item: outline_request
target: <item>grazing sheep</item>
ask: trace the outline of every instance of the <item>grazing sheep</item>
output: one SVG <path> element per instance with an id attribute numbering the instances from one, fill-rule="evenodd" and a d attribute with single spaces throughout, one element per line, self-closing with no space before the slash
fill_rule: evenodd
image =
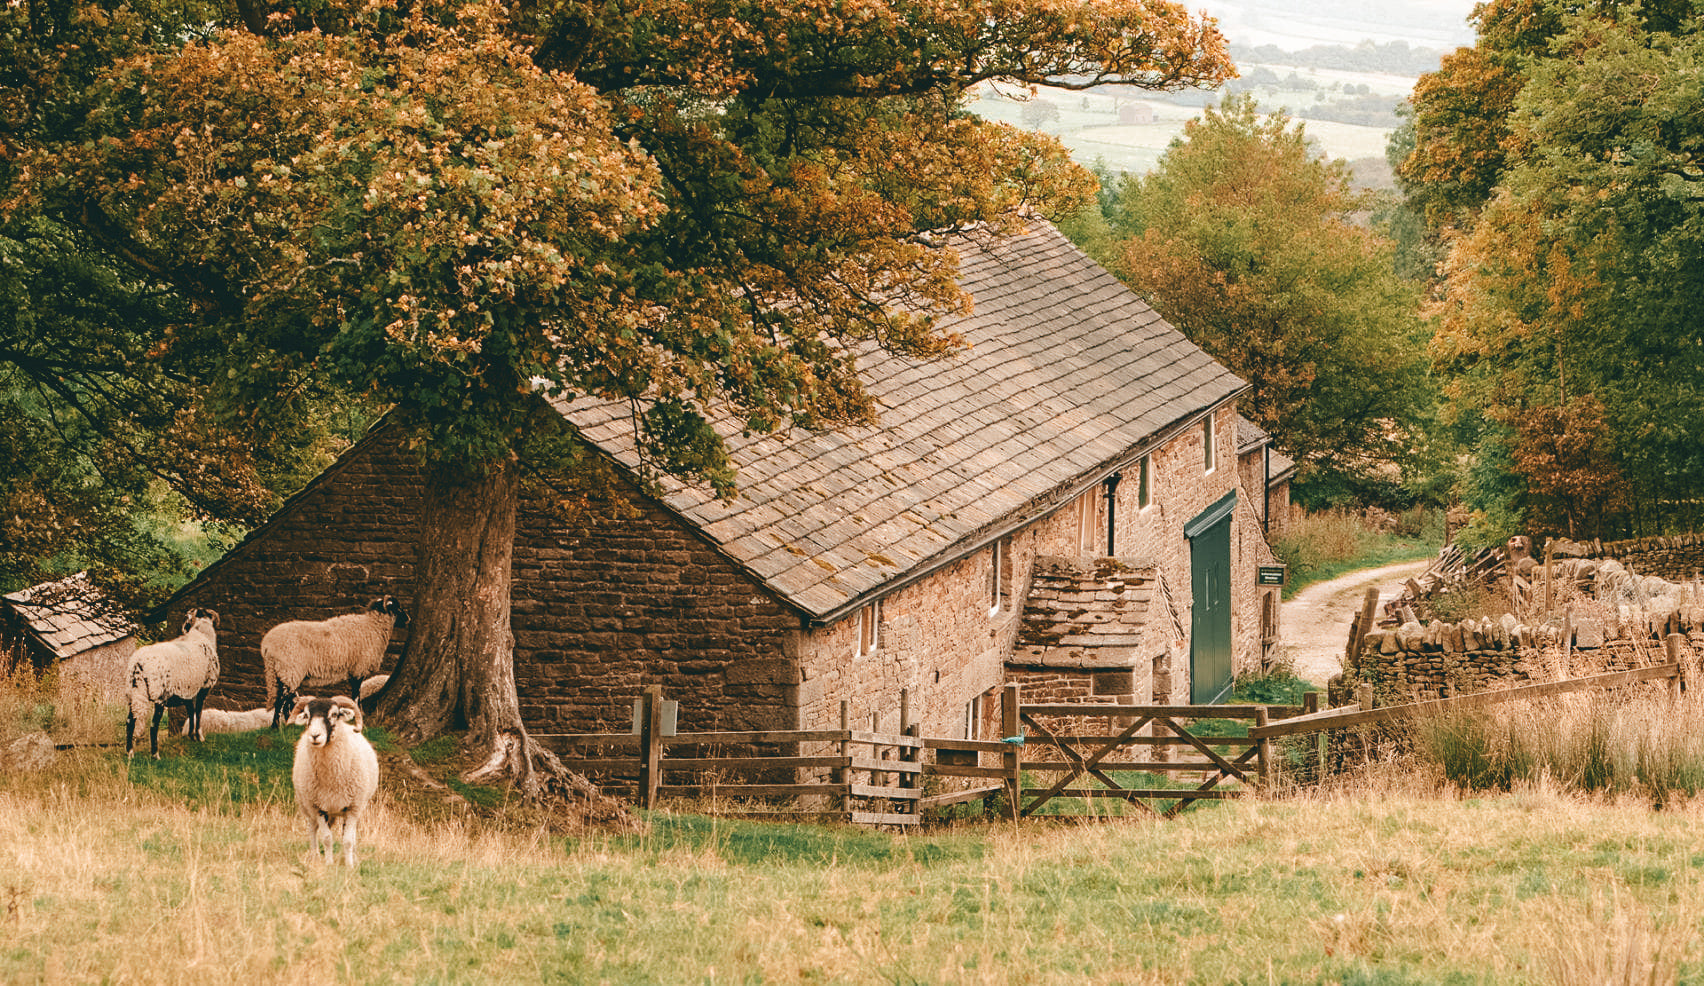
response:
<path id="1" fill-rule="evenodd" d="M 362 733 L 363 721 L 359 706 L 352 698 L 338 696 L 314 699 L 306 705 L 307 727 L 296 743 L 292 776 L 298 804 L 307 823 L 311 849 L 316 855 L 323 852 L 327 865 L 333 863 L 335 842 L 342 842 L 346 866 L 356 866 L 357 819 L 377 790 L 380 773 L 376 754 Z"/>
<path id="2" fill-rule="evenodd" d="M 260 645 L 268 694 L 268 704 L 274 711 L 272 726 L 277 729 L 300 689 L 307 685 L 336 685 L 347 681 L 351 699 L 360 699 L 360 680 L 378 671 L 388 647 L 393 629 L 407 626 L 407 616 L 395 597 L 387 595 L 372 599 L 365 611 L 318 621 L 290 621 L 276 625 L 265 633 Z"/>
<path id="3" fill-rule="evenodd" d="M 299 694 L 295 698 L 294 704 L 291 712 L 283 723 L 287 725 L 307 725 L 306 709 L 316 696 Z M 360 685 L 361 702 L 365 702 L 388 682 L 389 675 L 378 675 L 364 680 Z M 265 712 L 269 717 L 272 710 L 255 710 Z"/>
<path id="4" fill-rule="evenodd" d="M 128 690 L 129 712 L 126 734 L 126 757 L 133 755 L 137 724 L 151 706 L 150 746 L 152 755 L 158 760 L 158 731 L 160 720 L 168 705 L 188 706 L 188 733 L 198 741 L 203 740 L 202 713 L 205 698 L 218 679 L 219 663 L 216 647 L 217 613 L 211 609 L 193 608 L 187 613 L 182 634 L 177 638 L 140 647 L 132 655 Z"/>
<path id="5" fill-rule="evenodd" d="M 204 733 L 230 733 L 266 729 L 271 721 L 272 709 L 264 707 L 259 707 L 243 711 L 216 709 L 204 709 L 201 718 L 201 726 Z M 181 732 L 187 736 L 191 724 L 186 722 Z"/>

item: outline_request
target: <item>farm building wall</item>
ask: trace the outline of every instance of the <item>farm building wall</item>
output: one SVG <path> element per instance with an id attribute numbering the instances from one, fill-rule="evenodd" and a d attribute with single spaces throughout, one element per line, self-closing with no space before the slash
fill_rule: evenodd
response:
<path id="1" fill-rule="evenodd" d="M 178 621 L 189 607 L 209 607 L 218 612 L 219 680 L 207 703 L 212 708 L 251 708 L 265 704 L 266 691 L 259 645 L 265 630 L 288 619 L 318 619 L 361 610 L 376 595 L 395 594 L 412 613 L 414 567 L 420 505 L 420 467 L 389 431 L 371 433 L 229 553 L 197 577 L 172 603 L 170 618 Z M 393 637 L 385 669 L 400 655 L 406 636 L 400 632 Z"/>
<path id="2" fill-rule="evenodd" d="M 837 727 L 843 698 L 860 728 L 879 715 L 884 728 L 897 727 L 901 690 L 908 692 L 912 720 L 936 735 L 963 735 L 968 718 L 990 719 L 1037 556 L 1107 554 L 1107 483 L 1097 483 L 1072 502 L 1001 540 L 1000 607 L 990 604 L 992 549 L 975 552 L 882 599 L 874 644 L 864 640 L 860 611 L 826 627 L 813 627 L 673 513 L 627 485 L 614 493 L 632 509 L 589 508 L 576 519 L 562 519 L 539 500 L 525 499 L 518 518 L 512 593 L 516 680 L 526 726 L 543 733 L 626 730 L 634 696 L 653 683 L 681 702 L 681 727 L 696 730 Z M 210 702 L 218 707 L 247 708 L 265 701 L 258 641 L 266 629 L 287 619 L 317 619 L 359 609 L 374 595 L 393 593 L 413 611 L 415 551 L 421 492 L 419 465 L 387 429 L 369 436 L 174 600 L 173 617 L 192 605 L 220 611 L 221 679 Z M 1237 485 L 1230 408 L 1215 416 L 1216 467 L 1206 470 L 1199 425 L 1186 428 L 1151 455 L 1152 504 L 1142 509 L 1133 465 L 1114 486 L 1116 554 L 1158 566 L 1179 617 L 1164 616 L 1168 635 L 1187 653 L 1190 557 L 1182 526 Z M 1233 515 L 1233 614 L 1238 671 L 1256 661 L 1259 612 L 1252 566 L 1270 556 L 1251 512 L 1241 508 Z M 1186 659 L 1161 661 L 1118 677 L 1088 671 L 1062 688 L 1170 704 L 1189 694 Z M 406 632 L 395 635 L 386 671 L 402 651 Z"/>
<path id="3" fill-rule="evenodd" d="M 648 685 L 661 685 L 665 696 L 680 703 L 680 729 L 706 731 L 792 728 L 798 717 L 800 679 L 793 651 L 801 626 L 798 615 L 692 531 L 681 519 L 625 484 L 620 489 L 624 509 L 591 508 L 572 524 L 553 521 L 544 509 L 522 509 L 515 554 L 512 622 L 516 639 L 515 671 L 523 718 L 529 729 L 545 732 L 621 732 L 630 728 L 632 700 Z"/>
<path id="4" fill-rule="evenodd" d="M 1190 426 L 1149 455 L 1151 503 L 1140 506 L 1139 464 L 1132 463 L 1113 485 L 1115 557 L 1158 566 L 1178 617 L 1153 613 L 1181 660 L 1162 654 L 1140 669 L 1079 669 L 1008 667 L 1037 557 L 1106 555 L 1108 528 L 1106 483 L 1101 483 L 1000 542 L 1002 599 L 996 609 L 991 594 L 996 551 L 986 548 L 882 599 L 874 647 L 866 647 L 861 621 L 873 615 L 870 609 L 803 634 L 799 645 L 801 729 L 838 727 L 840 699 L 847 700 L 853 728 L 896 727 L 901 691 L 906 690 L 911 718 L 928 736 L 963 736 L 969 722 L 979 722 L 984 737 L 997 721 L 996 694 L 1006 680 L 1024 685 L 1024 694 L 1059 701 L 1087 700 L 1169 704 L 1187 701 L 1191 548 L 1182 527 L 1240 483 L 1234 452 L 1234 411 L 1227 406 L 1214 415 L 1215 469 L 1207 470 L 1202 427 Z M 1255 583 L 1255 565 L 1274 561 L 1252 511 L 1242 504 L 1232 518 L 1232 607 L 1237 672 L 1259 665 L 1262 653 L 1261 597 L 1270 595 L 1275 622 L 1277 589 L 1261 590 Z"/>
<path id="5" fill-rule="evenodd" d="M 637 509 L 628 513 L 588 511 L 577 524 L 564 524 L 535 497 L 524 499 L 518 515 L 512 591 L 516 681 L 525 725 L 542 733 L 627 729 L 631 699 L 646 685 L 660 682 L 671 697 L 683 697 L 682 724 L 694 729 L 772 728 L 795 719 L 792 665 L 784 651 L 798 627 L 798 619 L 672 516 L 629 488 L 620 491 Z M 210 704 L 241 709 L 265 703 L 259 640 L 267 628 L 290 619 L 317 619 L 361 609 L 373 595 L 392 593 L 413 611 L 415 547 L 421 499 L 421 468 L 388 431 L 379 431 L 352 450 L 179 598 L 173 612 L 199 605 L 220 611 L 221 677 Z M 401 655 L 407 631 L 395 635 L 385 670 Z"/>

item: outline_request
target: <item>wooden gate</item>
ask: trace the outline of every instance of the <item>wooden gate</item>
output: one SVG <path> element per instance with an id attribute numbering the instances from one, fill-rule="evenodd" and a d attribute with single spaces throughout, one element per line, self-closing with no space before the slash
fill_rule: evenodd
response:
<path id="1" fill-rule="evenodd" d="M 1252 705 L 1196 706 L 1132 706 L 1097 704 L 1018 704 L 1015 688 L 1008 688 L 1005 715 L 1012 738 L 1022 738 L 1019 780 L 1010 799 L 1019 817 L 1029 817 L 1055 798 L 1114 799 L 1154 812 L 1151 802 L 1173 801 L 1161 814 L 1170 818 L 1196 802 L 1241 796 L 1266 781 L 1270 767 L 1270 742 L 1250 738 L 1230 725 L 1241 719 L 1262 727 L 1268 723 L 1269 707 Z M 1136 780 L 1118 773 L 1165 776 L 1193 775 L 1193 782 L 1177 786 L 1135 786 Z M 1026 775 L 1058 775 L 1046 787 L 1019 786 Z M 1169 756 L 1176 750 L 1183 758 Z"/>

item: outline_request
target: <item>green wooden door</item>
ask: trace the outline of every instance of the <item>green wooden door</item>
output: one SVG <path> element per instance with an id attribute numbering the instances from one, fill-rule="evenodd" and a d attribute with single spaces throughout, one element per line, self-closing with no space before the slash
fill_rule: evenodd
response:
<path id="1" fill-rule="evenodd" d="M 1236 499 L 1233 491 L 1185 525 L 1184 533 L 1190 542 L 1192 591 L 1191 630 L 1191 704 L 1209 704 L 1221 701 L 1228 695 L 1232 682 L 1231 557 L 1231 525 Z"/>

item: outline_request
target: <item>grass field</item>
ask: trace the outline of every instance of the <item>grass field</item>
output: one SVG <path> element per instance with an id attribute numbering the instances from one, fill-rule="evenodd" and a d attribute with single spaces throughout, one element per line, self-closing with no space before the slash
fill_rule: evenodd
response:
<path id="1" fill-rule="evenodd" d="M 642 835 L 559 834 L 539 818 L 482 818 L 422 809 L 387 786 L 364 826 L 360 870 L 328 869 L 311 857 L 288 796 L 288 744 L 255 733 L 194 746 L 175 738 L 159 765 L 90 749 L 66 754 L 50 774 L 0 777 L 0 980 L 9 983 L 998 983 L 1613 983 L 1704 981 L 1701 806 L 1681 802 L 1656 813 L 1641 799 L 1585 800 L 1541 783 L 1483 797 L 1452 794 L 1423 772 L 1379 766 L 1328 792 L 1221 804 L 1168 821 L 977 823 L 905 836 L 842 828 L 750 823 L 658 811 Z"/>
<path id="2" fill-rule="evenodd" d="M 1156 100 L 1146 102 L 1153 115 L 1152 123 L 1121 124 L 1114 98 L 1100 93 L 1077 94 L 1050 91 L 1040 97 L 1057 109 L 1058 117 L 1033 127 L 1056 135 L 1079 163 L 1090 166 L 1101 163 L 1114 173 L 1123 171 L 1141 175 L 1153 169 L 1171 142 L 1182 135 L 1185 123 L 1203 112 L 1198 108 Z M 1305 131 L 1327 157 L 1352 161 L 1367 158 L 1383 159 L 1390 131 L 1384 128 L 1352 125 L 1320 120 L 1302 120 Z M 970 108 L 980 116 L 1030 129 L 1023 117 L 1025 104 L 986 88 Z M 1288 97 L 1262 96 L 1261 106 L 1268 110 L 1305 105 L 1312 95 L 1295 92 Z"/>

